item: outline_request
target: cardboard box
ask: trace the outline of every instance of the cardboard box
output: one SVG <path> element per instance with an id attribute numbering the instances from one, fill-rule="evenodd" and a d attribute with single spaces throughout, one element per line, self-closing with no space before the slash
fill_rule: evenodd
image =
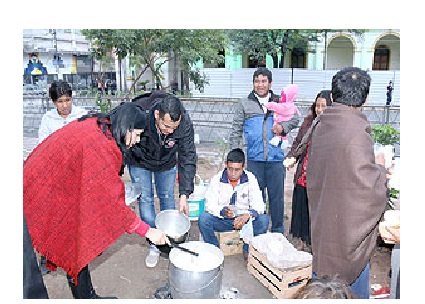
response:
<path id="1" fill-rule="evenodd" d="M 310 264 L 306 266 L 283 269 L 279 269 L 272 266 L 268 261 L 266 256 L 258 251 L 250 244 L 247 268 L 249 272 L 256 278 L 278 299 L 290 299 L 302 286 L 306 285 L 308 280 L 312 277 L 312 265 Z"/>
<path id="2" fill-rule="evenodd" d="M 240 254 L 243 252 L 243 240 L 240 238 L 239 231 L 236 230 L 225 232 L 220 232 L 218 233 L 218 237 L 220 248 L 223 252 L 225 257 L 226 256 Z"/>

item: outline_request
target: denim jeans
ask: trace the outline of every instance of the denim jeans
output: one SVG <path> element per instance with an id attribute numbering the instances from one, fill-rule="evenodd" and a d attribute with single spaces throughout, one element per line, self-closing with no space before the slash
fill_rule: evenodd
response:
<path id="1" fill-rule="evenodd" d="M 217 217 L 209 213 L 205 212 L 200 215 L 198 221 L 199 229 L 203 239 L 207 243 L 212 244 L 219 248 L 219 243 L 217 238 L 214 232 L 221 232 L 230 231 L 234 230 L 233 223 L 233 219 L 223 218 Z M 255 236 L 266 233 L 269 225 L 269 218 L 267 214 L 258 214 L 260 215 L 253 220 L 253 231 Z M 243 244 L 243 252 L 248 254 L 248 244 Z"/>
<path id="2" fill-rule="evenodd" d="M 138 200 L 139 204 L 139 213 L 142 220 L 151 226 L 155 228 L 155 219 L 156 217 L 154 201 L 154 192 L 152 178 L 154 178 L 156 192 L 160 203 L 160 210 L 176 209 L 176 204 L 174 194 L 174 188 L 176 181 L 176 167 L 166 171 L 150 171 L 140 167 L 128 165 L 128 167 L 130 176 L 133 183 L 140 183 L 142 187 L 142 191 Z"/>
<path id="3" fill-rule="evenodd" d="M 284 182 L 286 171 L 282 161 L 271 161 L 265 162 L 248 160 L 247 165 L 247 170 L 251 171 L 256 177 L 263 195 L 263 200 L 266 206 L 266 187 L 267 189 L 267 195 L 269 203 L 269 212 L 271 219 L 271 228 L 269 232 L 284 233 Z"/>
<path id="4" fill-rule="evenodd" d="M 350 285 L 349 286 L 353 293 L 360 299 L 369 299 L 370 295 L 370 262 L 368 262 L 365 267 L 362 271 L 357 279 Z M 313 271 L 312 278 L 317 278 L 316 272 L 315 274 Z"/>
<path id="5" fill-rule="evenodd" d="M 369 299 L 370 295 L 370 262 L 368 262 L 365 267 L 362 271 L 359 276 L 350 286 L 351 290 L 359 297 L 357 298 L 365 299 Z"/>

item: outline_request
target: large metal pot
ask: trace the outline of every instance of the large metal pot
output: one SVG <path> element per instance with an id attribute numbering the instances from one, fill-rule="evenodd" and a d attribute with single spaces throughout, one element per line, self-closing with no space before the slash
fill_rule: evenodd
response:
<path id="1" fill-rule="evenodd" d="M 179 244 L 186 241 L 190 227 L 190 220 L 185 214 L 181 213 L 177 210 L 164 210 L 157 214 L 155 221 L 155 226 L 166 234 L 172 243 Z"/>
<path id="2" fill-rule="evenodd" d="M 198 241 L 190 241 L 179 246 L 199 253 L 199 256 L 194 256 L 175 248 L 171 249 L 169 257 L 170 262 L 169 267 L 169 282 L 172 299 L 219 299 L 222 282 L 222 278 L 224 259 L 224 254 L 219 248 L 211 244 Z"/>

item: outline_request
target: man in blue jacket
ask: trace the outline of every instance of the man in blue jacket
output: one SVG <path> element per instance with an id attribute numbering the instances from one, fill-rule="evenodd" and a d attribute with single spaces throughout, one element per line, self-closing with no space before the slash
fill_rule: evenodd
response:
<path id="1" fill-rule="evenodd" d="M 290 121 L 282 122 L 273 127 L 273 112 L 267 110 L 266 103 L 271 102 L 279 102 L 280 96 L 276 94 L 271 90 L 272 82 L 272 75 L 271 71 L 264 67 L 260 67 L 253 73 L 253 90 L 246 99 L 241 100 L 236 106 L 232 129 L 229 139 L 231 148 L 243 147 L 243 138 L 245 141 L 247 154 L 247 169 L 255 175 L 259 183 L 265 205 L 268 197 L 269 209 L 269 213 L 271 217 L 271 232 L 275 232 L 284 233 L 284 227 L 283 223 L 284 213 L 284 186 L 285 170 L 283 164 L 284 156 L 284 152 L 280 144 L 276 147 L 270 143 L 271 138 L 276 135 L 286 136 L 292 129 L 297 128 L 300 118 L 296 113 Z"/>

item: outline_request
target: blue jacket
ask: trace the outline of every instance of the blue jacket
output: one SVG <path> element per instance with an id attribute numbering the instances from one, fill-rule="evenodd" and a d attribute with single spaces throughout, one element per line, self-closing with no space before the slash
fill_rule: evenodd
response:
<path id="1" fill-rule="evenodd" d="M 245 141 L 247 159 L 257 161 L 283 161 L 284 157 L 284 152 L 281 147 L 281 143 L 277 146 L 271 145 L 269 141 L 275 135 L 271 130 L 273 126 L 273 111 L 264 112 L 261 105 L 253 91 L 252 91 L 247 98 L 242 100 L 235 105 L 234 117 L 229 139 L 231 149 L 239 147 L 243 148 L 243 138 Z M 294 128 L 298 127 L 299 115 L 295 114 L 293 118 L 289 121 L 279 123 L 283 126 L 284 131 L 281 135 L 285 135 Z M 280 96 L 275 94 L 270 90 L 271 97 L 268 102 L 279 102 Z"/>

